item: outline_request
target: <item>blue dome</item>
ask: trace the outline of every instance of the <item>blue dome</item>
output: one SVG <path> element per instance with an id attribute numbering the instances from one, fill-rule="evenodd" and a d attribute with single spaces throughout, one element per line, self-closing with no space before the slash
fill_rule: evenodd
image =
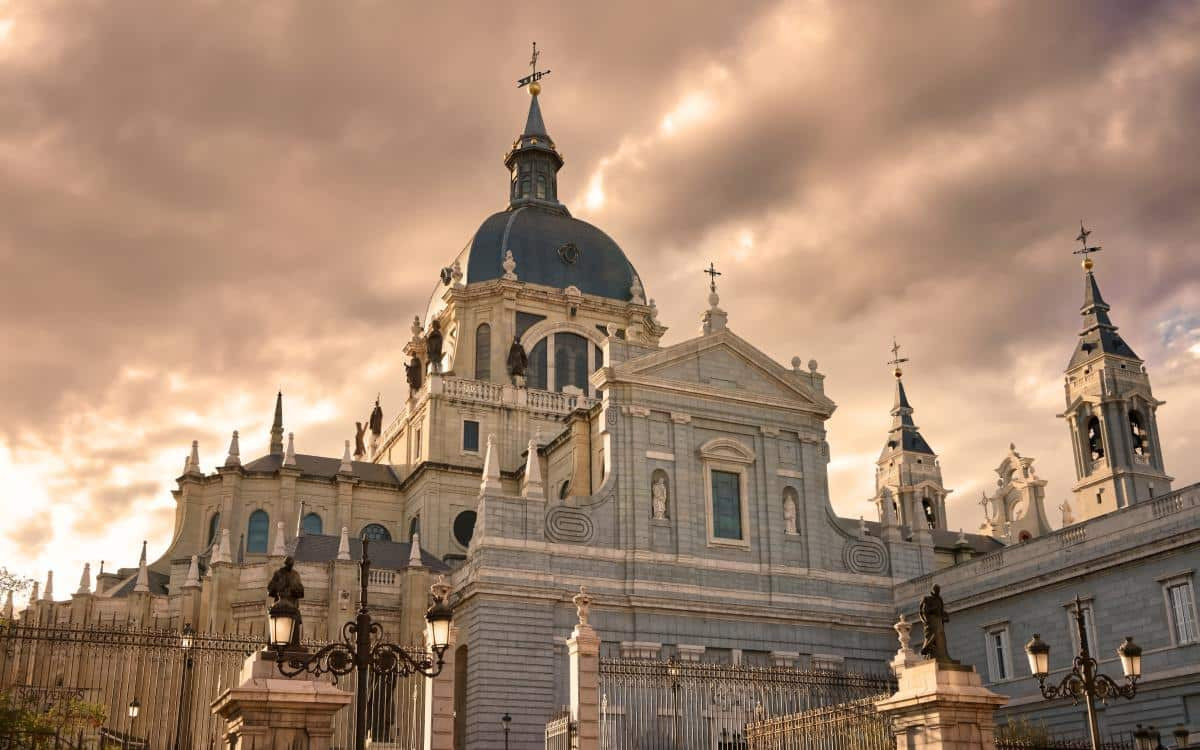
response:
<path id="1" fill-rule="evenodd" d="M 463 265 L 466 284 L 477 283 L 502 278 L 504 273 L 502 265 L 506 250 L 511 250 L 516 264 L 515 273 L 520 281 L 561 289 L 573 285 L 584 293 L 629 302 L 636 272 L 618 245 L 605 233 L 591 224 L 571 217 L 564 212 L 535 205 L 522 205 L 490 216 L 482 223 L 464 252 Z"/>

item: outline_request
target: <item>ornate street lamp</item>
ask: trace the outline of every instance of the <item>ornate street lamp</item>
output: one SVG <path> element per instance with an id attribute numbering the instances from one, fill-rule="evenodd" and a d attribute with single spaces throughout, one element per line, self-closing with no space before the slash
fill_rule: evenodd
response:
<path id="1" fill-rule="evenodd" d="M 1117 650 L 1126 681 L 1124 685 L 1119 685 L 1109 677 L 1097 671 L 1097 661 L 1089 653 L 1081 599 L 1076 597 L 1074 616 L 1077 624 L 1080 647 L 1080 653 L 1074 658 L 1072 669 L 1058 684 L 1047 687 L 1046 682 L 1049 672 L 1049 658 L 1050 646 L 1036 633 L 1025 647 L 1031 672 L 1038 680 L 1041 693 L 1048 700 L 1069 696 L 1077 704 L 1082 697 L 1085 701 L 1093 750 L 1100 750 L 1100 740 L 1094 700 L 1098 698 L 1103 702 L 1117 696 L 1132 699 L 1136 693 L 1136 683 L 1141 674 L 1141 659 L 1142 649 L 1133 642 L 1132 637 L 1127 637 Z"/>
<path id="2" fill-rule="evenodd" d="M 192 651 L 195 633 L 191 623 L 185 623 L 180 635 L 179 641 L 183 656 L 183 668 L 181 675 L 177 706 L 177 723 L 174 750 L 180 750 L 184 746 L 180 743 L 183 737 L 182 729 L 185 713 L 184 704 L 185 692 L 193 665 Z"/>
<path id="3" fill-rule="evenodd" d="M 505 750 L 509 750 L 509 734 L 512 718 L 507 711 L 501 718 L 504 735 L 504 746 Z"/>
<path id="4" fill-rule="evenodd" d="M 132 730 L 132 721 L 138 717 L 140 710 L 140 704 L 136 697 L 127 705 L 127 730 L 123 739 L 123 746 L 127 750 L 129 746 L 129 740 Z"/>
<path id="5" fill-rule="evenodd" d="M 449 640 L 452 611 L 446 600 L 449 586 L 434 585 L 435 602 L 426 612 L 428 642 L 432 652 L 411 656 L 405 648 L 383 641 L 382 625 L 373 621 L 368 608 L 368 585 L 370 565 L 368 554 L 369 539 L 362 539 L 362 558 L 360 562 L 360 605 L 355 619 L 343 624 L 341 641 L 328 644 L 311 654 L 298 645 L 299 609 L 295 601 L 304 594 L 297 577 L 292 589 L 285 577 L 280 584 L 284 589 L 268 612 L 270 647 L 276 654 L 277 667 L 284 676 L 292 677 L 305 672 L 313 675 L 330 674 L 334 680 L 357 670 L 356 711 L 356 750 L 365 750 L 367 730 L 367 707 L 369 676 L 373 674 L 389 677 L 400 677 L 415 674 L 434 677 L 441 673 Z M 287 560 L 276 576 L 283 574 L 294 575 Z"/>

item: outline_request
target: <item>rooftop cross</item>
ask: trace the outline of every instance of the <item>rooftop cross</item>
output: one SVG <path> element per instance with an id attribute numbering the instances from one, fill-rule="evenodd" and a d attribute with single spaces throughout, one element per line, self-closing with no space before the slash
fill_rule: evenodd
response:
<path id="1" fill-rule="evenodd" d="M 716 288 L 715 285 L 715 278 L 720 275 L 722 275 L 721 272 L 717 271 L 713 262 L 710 261 L 710 264 L 708 268 L 703 270 L 704 273 L 710 276 L 710 291 L 715 293 Z"/>
<path id="2" fill-rule="evenodd" d="M 908 358 L 902 358 L 899 356 L 900 346 L 894 337 L 892 350 L 893 358 L 887 364 L 894 366 L 894 374 L 898 379 L 902 374 L 900 365 L 908 361 Z"/>
<path id="3" fill-rule="evenodd" d="M 1099 246 L 1093 246 L 1089 247 L 1087 243 L 1089 235 L 1093 232 L 1086 230 L 1081 219 L 1080 235 L 1076 239 L 1081 242 L 1082 247 L 1080 249 L 1073 251 L 1073 254 L 1080 254 L 1084 256 L 1083 267 L 1087 270 L 1092 270 L 1093 262 L 1090 258 L 1090 253 L 1099 252 L 1103 248 Z"/>
<path id="4" fill-rule="evenodd" d="M 536 46 L 536 42 L 532 43 L 532 53 L 530 62 L 531 70 L 531 74 L 517 81 L 518 88 L 530 85 L 530 93 L 535 96 L 540 92 L 540 85 L 538 81 L 545 76 L 550 74 L 551 70 L 541 71 L 537 71 L 537 60 L 540 54 Z"/>

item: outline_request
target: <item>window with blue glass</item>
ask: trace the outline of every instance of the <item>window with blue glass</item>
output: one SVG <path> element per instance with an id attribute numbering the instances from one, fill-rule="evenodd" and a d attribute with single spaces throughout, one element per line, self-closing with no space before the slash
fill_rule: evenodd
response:
<path id="1" fill-rule="evenodd" d="M 269 515 L 261 509 L 253 512 L 249 517 L 246 541 L 246 553 L 266 553 L 268 548 L 269 534 Z"/>
<path id="2" fill-rule="evenodd" d="M 587 390 L 589 340 L 577 334 L 560 332 L 555 335 L 555 378 L 554 391 L 560 391 L 567 386 L 574 386 L 586 394 Z"/>
<path id="3" fill-rule="evenodd" d="M 711 474 L 712 492 L 713 536 L 718 539 L 743 540 L 740 482 L 741 477 L 739 473 L 713 470 Z"/>
<path id="4" fill-rule="evenodd" d="M 323 523 L 321 517 L 315 513 L 308 513 L 302 518 L 301 526 L 303 533 L 319 535 L 323 533 Z"/>
<path id="5" fill-rule="evenodd" d="M 373 523 L 364 527 L 360 535 L 360 539 L 365 539 L 369 541 L 391 541 L 391 536 L 389 531 L 381 524 Z"/>
<path id="6" fill-rule="evenodd" d="M 547 340 L 543 338 L 532 348 L 528 355 L 528 364 L 526 372 L 527 387 L 540 390 L 547 390 L 548 385 L 547 364 Z"/>
<path id="7" fill-rule="evenodd" d="M 472 420 L 463 420 L 463 431 L 462 450 L 468 452 L 479 452 L 479 422 Z"/>

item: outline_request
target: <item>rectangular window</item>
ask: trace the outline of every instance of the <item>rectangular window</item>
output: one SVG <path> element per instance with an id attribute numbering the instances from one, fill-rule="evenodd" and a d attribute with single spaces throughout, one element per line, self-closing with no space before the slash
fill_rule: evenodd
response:
<path id="1" fill-rule="evenodd" d="M 740 473 L 712 470 L 711 475 L 713 506 L 713 538 L 739 540 L 743 538 L 740 488 Z"/>
<path id="2" fill-rule="evenodd" d="M 1169 610 L 1168 614 L 1172 623 L 1176 644 L 1192 643 L 1200 640 L 1200 632 L 1197 625 L 1193 589 L 1190 581 L 1182 581 L 1169 584 L 1166 589 Z"/>
<path id="3" fill-rule="evenodd" d="M 990 676 L 993 682 L 1009 679 L 1011 675 L 1011 669 L 1009 639 L 1009 632 L 1007 627 L 991 629 L 987 634 L 988 660 Z"/>
<path id="4" fill-rule="evenodd" d="M 479 453 L 479 422 L 471 420 L 463 420 L 463 428 L 462 451 Z"/>
<path id="5" fill-rule="evenodd" d="M 415 433 L 414 450 L 414 458 L 418 460 L 421 456 L 421 452 L 422 432 L 419 428 Z"/>

